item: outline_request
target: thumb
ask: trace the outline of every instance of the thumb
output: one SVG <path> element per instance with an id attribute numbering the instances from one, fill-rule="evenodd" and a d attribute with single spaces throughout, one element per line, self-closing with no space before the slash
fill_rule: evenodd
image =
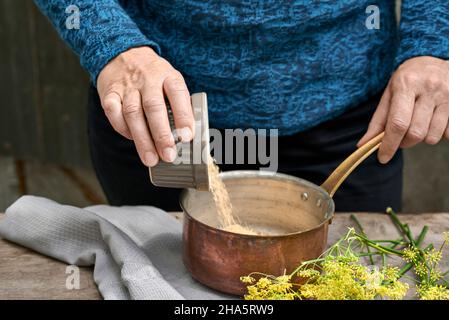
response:
<path id="1" fill-rule="evenodd" d="M 371 126 L 370 126 L 367 131 L 357 143 L 357 146 L 358 148 L 362 146 L 370 140 L 379 134 L 383 131 L 384 131 L 383 126 L 382 128 L 380 127 L 374 128 Z"/>
<path id="2" fill-rule="evenodd" d="M 374 114 L 373 115 L 368 127 L 367 131 L 363 137 L 357 142 L 357 147 L 360 147 L 366 143 L 380 133 L 385 130 L 386 122 L 388 117 L 391 95 L 391 94 L 388 86 L 384 93 Z"/>

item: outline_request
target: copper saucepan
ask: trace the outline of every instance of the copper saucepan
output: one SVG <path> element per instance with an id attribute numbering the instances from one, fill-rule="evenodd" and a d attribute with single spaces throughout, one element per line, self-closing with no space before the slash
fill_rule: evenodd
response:
<path id="1" fill-rule="evenodd" d="M 288 175 L 263 171 L 231 171 L 220 174 L 228 190 L 235 213 L 243 223 L 257 230 L 267 231 L 268 236 L 238 234 L 218 229 L 219 223 L 211 193 L 186 188 L 181 195 L 180 202 L 184 212 L 183 229 L 183 260 L 186 267 L 193 277 L 203 284 L 222 292 L 239 295 L 243 295 L 247 289 L 240 281 L 240 277 L 256 271 L 272 275 L 280 275 L 291 272 L 303 261 L 319 257 L 326 248 L 328 228 L 334 214 L 334 202 L 332 197 L 337 189 L 346 178 L 362 161 L 379 148 L 383 136 L 383 132 L 357 150 L 341 163 L 320 187 L 308 181 Z"/>

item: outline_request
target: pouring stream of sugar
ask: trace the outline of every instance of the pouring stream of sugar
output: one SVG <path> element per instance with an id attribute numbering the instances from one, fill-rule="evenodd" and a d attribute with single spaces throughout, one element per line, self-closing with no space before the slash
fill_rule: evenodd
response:
<path id="1" fill-rule="evenodd" d="M 226 231 L 243 234 L 255 235 L 259 234 L 259 233 L 246 226 L 242 225 L 238 218 L 233 214 L 233 208 L 231 203 L 230 198 L 225 185 L 219 175 L 219 169 L 212 158 L 213 157 L 209 157 L 208 162 L 208 168 L 210 180 L 210 187 L 216 207 L 220 224 L 220 228 Z"/>

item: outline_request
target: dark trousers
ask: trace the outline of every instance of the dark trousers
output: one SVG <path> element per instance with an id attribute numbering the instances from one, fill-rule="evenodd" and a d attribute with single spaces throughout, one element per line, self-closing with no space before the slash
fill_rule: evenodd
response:
<path id="1" fill-rule="evenodd" d="M 90 150 L 94 168 L 98 178 L 111 205 L 152 205 L 168 211 L 180 211 L 178 200 L 180 191 L 176 189 L 156 187 L 151 184 L 147 167 L 141 163 L 133 143 L 114 131 L 104 114 L 96 89 L 91 87 L 89 95 L 88 112 L 88 131 Z M 279 137 L 279 163 L 278 172 L 284 173 L 303 178 L 320 185 L 336 167 L 350 154 L 355 150 L 357 141 L 361 138 L 378 103 L 380 96 L 376 95 L 365 102 L 334 119 L 323 123 L 309 130 L 292 135 Z M 375 155 L 370 156 L 344 182 L 334 196 L 337 211 L 360 211 L 382 212 L 389 206 L 396 210 L 401 211 L 402 178 L 403 158 L 400 150 L 388 165 L 381 165 Z M 234 165 L 221 165 L 222 170 L 256 169 L 254 165 Z"/>

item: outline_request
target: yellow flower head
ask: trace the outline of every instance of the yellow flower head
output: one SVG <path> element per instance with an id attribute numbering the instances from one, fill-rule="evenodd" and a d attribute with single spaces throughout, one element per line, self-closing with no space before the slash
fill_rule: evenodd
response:
<path id="1" fill-rule="evenodd" d="M 249 276 L 242 276 L 241 278 L 240 276 L 240 281 L 246 284 L 251 284 L 255 282 L 255 279 L 253 277 Z"/>
<path id="2" fill-rule="evenodd" d="M 323 272 L 315 281 L 308 283 L 300 287 L 300 294 L 305 298 L 324 300 L 334 299 L 339 300 L 363 300 L 381 298 L 400 299 L 404 297 L 408 290 L 408 285 L 397 280 L 398 268 L 389 267 L 381 269 L 368 267 L 363 265 L 358 262 L 348 262 L 337 259 L 325 261 L 322 266 Z"/>
<path id="3" fill-rule="evenodd" d="M 424 253 L 424 257 L 428 264 L 436 264 L 441 260 L 442 256 L 442 252 L 433 248 L 433 249 L 428 251 Z"/>
<path id="4" fill-rule="evenodd" d="M 318 270 L 312 269 L 304 269 L 299 271 L 298 274 L 300 277 L 312 279 L 317 277 L 320 276 L 320 272 Z"/>
<path id="5" fill-rule="evenodd" d="M 289 275 L 284 275 L 276 277 L 276 281 L 278 281 L 280 283 L 289 283 L 291 279 L 291 276 Z"/>
<path id="6" fill-rule="evenodd" d="M 387 266 L 383 269 L 383 273 L 386 281 L 393 281 L 397 280 L 399 275 L 399 271 L 400 271 L 398 267 L 391 266 Z"/>
<path id="7" fill-rule="evenodd" d="M 393 300 L 399 300 L 404 298 L 407 293 L 409 286 L 407 283 L 405 283 L 398 281 L 394 281 L 390 283 L 379 287 L 377 291 L 377 294 L 381 297 L 387 297 Z"/>
<path id="8" fill-rule="evenodd" d="M 413 263 L 417 261 L 419 257 L 419 250 L 414 247 L 407 247 L 409 248 L 405 248 L 402 252 L 403 254 L 403 258 L 405 261 Z"/>
<path id="9" fill-rule="evenodd" d="M 442 275 L 441 270 L 440 270 L 437 268 L 433 268 L 430 272 L 429 274 L 430 280 L 431 281 L 434 283 L 438 282 L 441 278 L 442 280 Z"/>
<path id="10" fill-rule="evenodd" d="M 429 286 L 421 285 L 423 286 L 418 286 L 417 290 L 421 300 L 449 300 L 449 289 L 440 285 Z"/>
<path id="11" fill-rule="evenodd" d="M 419 276 L 422 277 L 426 275 L 428 271 L 426 264 L 422 262 L 420 262 L 416 264 L 414 268 L 415 269 L 415 273 Z"/>
<path id="12" fill-rule="evenodd" d="M 258 280 L 257 285 L 260 288 L 265 289 L 269 287 L 272 282 L 271 281 L 271 280 L 265 277 L 263 277 Z"/>
<path id="13" fill-rule="evenodd" d="M 243 297 L 247 300 L 290 300 L 298 297 L 297 293 L 292 289 L 293 285 L 290 281 L 290 275 L 284 275 L 275 278 L 267 276 L 261 278 L 254 284 L 247 287 L 248 293 Z M 245 280 L 251 280 L 246 277 L 241 277 Z"/>

